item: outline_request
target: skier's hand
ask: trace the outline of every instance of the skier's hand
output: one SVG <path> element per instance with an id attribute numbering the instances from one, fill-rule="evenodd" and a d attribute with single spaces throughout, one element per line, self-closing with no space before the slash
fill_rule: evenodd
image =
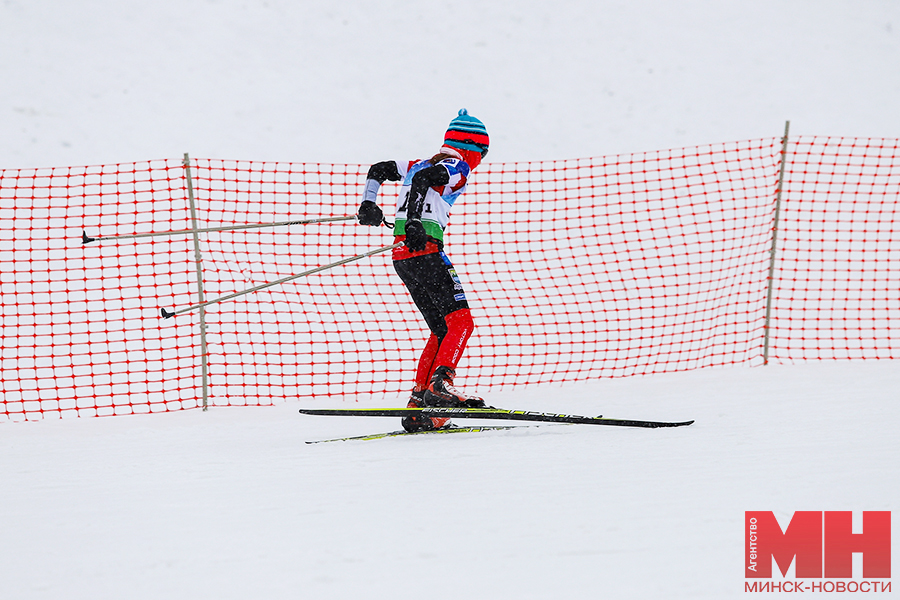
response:
<path id="1" fill-rule="evenodd" d="M 369 201 L 363 201 L 358 211 L 357 218 L 361 225 L 372 226 L 379 226 L 383 221 L 383 213 L 380 207 L 375 202 Z"/>
<path id="2" fill-rule="evenodd" d="M 427 236 L 420 220 L 416 219 L 407 221 L 405 227 L 406 238 L 405 243 L 408 249 L 412 252 L 418 252 L 425 249 L 427 241 Z"/>

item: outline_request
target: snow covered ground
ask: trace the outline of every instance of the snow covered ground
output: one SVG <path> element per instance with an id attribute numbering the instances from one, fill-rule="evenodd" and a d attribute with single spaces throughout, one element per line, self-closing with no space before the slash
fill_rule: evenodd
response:
<path id="1" fill-rule="evenodd" d="M 884 361 L 705 370 L 671 375 L 623 379 L 491 396 L 496 405 L 637 418 L 696 419 L 694 426 L 666 431 L 556 424 L 495 432 L 308 445 L 304 441 L 395 429 L 397 420 L 300 416 L 295 402 L 267 408 L 226 408 L 155 415 L 33 422 L 4 426 L 0 436 L 0 508 L 3 514 L 0 572 L 4 598 L 465 598 L 723 598 L 743 596 L 743 511 L 770 510 L 787 519 L 796 510 L 892 510 L 900 494 L 897 465 L 900 374 L 897 363 Z"/>
<path id="2" fill-rule="evenodd" d="M 548 426 L 487 433 L 309 445 L 304 441 L 394 429 L 392 420 L 299 416 L 295 404 L 125 417 L 5 424 L 0 430 L 0 597 L 7 598 L 498 598 L 722 598 L 743 596 L 743 511 L 768 510 L 788 519 L 795 510 L 892 510 L 900 493 L 897 474 L 900 371 L 895 360 L 720 369 L 493 395 L 495 406 L 650 419 L 697 419 L 695 426 L 672 430 L 636 430 L 583 426 Z M 891 0 L 622 2 L 315 2 L 194 0 L 148 2 L 5 0 L 0 5 L 0 168 L 96 164 L 190 155 L 213 158 L 364 163 L 431 152 L 457 109 L 464 106 L 488 124 L 493 162 L 591 156 L 779 135 L 787 118 L 795 133 L 900 138 L 900 4 Z"/>
<path id="3" fill-rule="evenodd" d="M 0 5 L 0 168 L 118 163 L 191 154 L 199 158 L 359 163 L 430 153 L 449 121 L 463 105 L 485 121 L 491 136 L 491 161 L 575 158 L 779 136 L 788 118 L 797 134 L 900 138 L 900 68 L 900 5 L 894 0 L 683 0 L 675 3 L 662 0 L 458 0 L 454 2 L 411 1 L 157 0 L 151 3 L 132 0 L 4 0 Z"/>

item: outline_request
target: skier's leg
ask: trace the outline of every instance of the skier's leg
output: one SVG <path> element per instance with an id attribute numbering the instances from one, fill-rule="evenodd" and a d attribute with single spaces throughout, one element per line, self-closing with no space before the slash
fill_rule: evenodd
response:
<path id="1" fill-rule="evenodd" d="M 434 363 L 443 339 L 447 332 L 447 327 L 440 309 L 434 303 L 428 288 L 430 266 L 427 255 L 394 262 L 395 269 L 405 284 L 413 300 L 432 332 L 419 358 L 413 390 L 407 406 L 411 408 L 425 406 L 423 401 L 425 388 L 429 385 L 432 372 L 435 367 Z M 401 419 L 401 425 L 408 431 L 421 431 L 445 428 L 450 426 L 450 418 L 433 418 L 413 416 Z"/>
<path id="2" fill-rule="evenodd" d="M 435 367 L 435 359 L 438 354 L 438 350 L 441 344 L 439 339 L 436 335 L 432 333 L 427 342 L 420 356 L 415 377 L 415 390 L 424 390 L 430 382 L 430 378 Z"/>
<path id="3" fill-rule="evenodd" d="M 395 268 L 409 291 L 410 295 L 430 330 L 431 334 L 420 356 L 415 377 L 415 389 L 424 390 L 428 385 L 435 366 L 434 362 L 446 334 L 448 330 L 441 307 L 435 303 L 429 289 L 429 282 L 432 278 L 427 272 L 434 267 L 428 263 L 434 262 L 421 260 L 428 257 L 418 257 L 395 262 Z"/>
<path id="4" fill-rule="evenodd" d="M 432 312 L 426 318 L 434 330 L 440 328 L 443 333 L 439 339 L 439 347 L 432 363 L 433 369 L 430 374 L 428 388 L 425 393 L 424 399 L 425 405 L 485 407 L 483 399 L 463 392 L 452 385 L 455 370 L 474 328 L 474 324 L 461 283 L 452 264 L 446 255 L 441 253 L 428 256 L 429 261 L 421 265 L 420 282 L 424 282 L 423 290 L 428 293 L 430 302 L 440 316 L 440 323 Z"/>
<path id="5" fill-rule="evenodd" d="M 464 350 L 468 340 L 474 329 L 474 323 L 469 308 L 463 308 L 450 313 L 444 317 L 447 329 L 447 333 L 441 342 L 433 361 L 434 367 L 445 366 L 455 370 Z"/>
<path id="6" fill-rule="evenodd" d="M 446 325 L 447 333 L 440 339 L 435 335 L 430 336 L 428 343 L 419 360 L 416 376 L 415 391 L 424 390 L 430 386 L 439 367 L 444 367 L 440 379 L 449 385 L 452 381 L 452 374 L 455 370 L 465 348 L 466 344 L 474 329 L 474 324 L 469 309 L 460 309 L 449 314 L 443 319 Z M 442 405 L 449 406 L 468 402 L 469 407 L 479 405 L 480 398 L 468 395 L 460 396 L 460 392 L 453 396 L 446 396 L 446 385 L 440 400 Z M 434 397 L 427 396 L 433 405 L 438 400 Z"/>

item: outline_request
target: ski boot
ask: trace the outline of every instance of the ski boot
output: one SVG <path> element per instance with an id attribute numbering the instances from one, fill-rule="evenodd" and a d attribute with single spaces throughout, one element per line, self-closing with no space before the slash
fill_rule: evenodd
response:
<path id="1" fill-rule="evenodd" d="M 435 371 L 432 377 L 430 385 L 425 389 L 423 399 L 426 406 L 446 407 L 485 408 L 486 404 L 482 398 L 469 395 L 452 385 L 454 370 L 445 366 L 440 366 Z"/>
<path id="2" fill-rule="evenodd" d="M 402 417 L 401 424 L 404 430 L 410 433 L 422 431 L 431 431 L 441 429 L 447 429 L 451 427 L 450 419 L 442 417 L 429 417 L 420 415 Z M 407 408 L 422 408 L 427 406 L 424 401 L 425 390 L 421 390 L 412 392 Z"/>

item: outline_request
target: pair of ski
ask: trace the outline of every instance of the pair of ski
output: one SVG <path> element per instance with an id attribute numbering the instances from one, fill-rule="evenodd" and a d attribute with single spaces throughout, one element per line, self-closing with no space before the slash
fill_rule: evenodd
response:
<path id="1" fill-rule="evenodd" d="M 342 416 L 397 417 L 420 415 L 420 416 L 525 421 L 551 423 L 586 424 L 648 428 L 677 427 L 691 425 L 694 421 L 669 422 L 604 418 L 603 416 L 591 417 L 563 414 L 511 410 L 492 408 L 460 408 L 427 407 L 423 408 L 395 408 L 299 409 L 300 414 Z M 377 439 L 402 435 L 418 435 L 426 433 L 462 433 L 511 428 L 515 426 L 484 426 L 480 427 L 457 427 L 429 432 L 408 433 L 404 431 L 399 431 L 379 434 L 322 440 L 306 443 Z"/>

